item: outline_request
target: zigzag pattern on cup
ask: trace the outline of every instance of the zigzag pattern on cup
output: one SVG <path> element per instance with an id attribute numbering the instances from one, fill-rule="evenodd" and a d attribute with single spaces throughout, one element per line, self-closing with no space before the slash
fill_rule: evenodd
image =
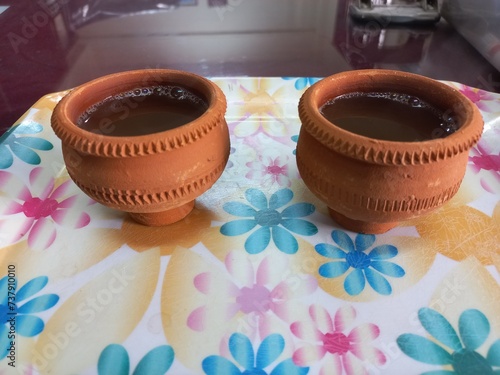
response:
<path id="1" fill-rule="evenodd" d="M 225 122 L 224 115 L 222 114 L 210 121 L 204 122 L 188 133 L 174 137 L 168 136 L 158 141 L 126 143 L 113 141 L 108 136 L 104 142 L 99 141 L 93 142 L 89 142 L 84 138 L 70 132 L 61 125 L 55 116 L 52 117 L 54 132 L 61 138 L 64 143 L 78 151 L 98 156 L 113 157 L 129 157 L 151 155 L 171 150 L 180 148 L 193 143 L 205 136 L 215 128 Z"/>
<path id="2" fill-rule="evenodd" d="M 222 173 L 226 164 L 225 160 L 205 176 L 191 181 L 178 188 L 160 192 L 150 193 L 140 190 L 123 190 L 84 185 L 71 176 L 76 185 L 88 195 L 97 201 L 106 202 L 115 205 L 121 205 L 138 206 L 171 202 L 184 198 L 190 195 L 198 196 L 200 191 L 204 191 L 216 181 Z"/>
<path id="3" fill-rule="evenodd" d="M 440 206 L 454 196 L 457 192 L 461 184 L 461 180 L 439 194 L 429 197 L 419 199 L 415 197 L 409 199 L 395 200 L 379 199 L 353 193 L 350 191 L 342 189 L 337 185 L 332 184 L 324 178 L 305 165 L 299 155 L 297 155 L 297 164 L 299 168 L 301 176 L 305 181 L 308 181 L 307 185 L 309 186 L 320 195 L 329 198 L 325 200 L 331 199 L 341 201 L 351 206 L 360 207 L 369 211 L 384 212 L 408 212 L 425 211 Z"/>
<path id="4" fill-rule="evenodd" d="M 388 165 L 421 165 L 444 160 L 455 156 L 463 152 L 468 150 L 478 142 L 482 133 L 479 131 L 470 138 L 459 144 L 454 144 L 450 147 L 434 149 L 435 150 L 403 151 L 386 150 L 382 151 L 374 149 L 373 147 L 355 144 L 341 138 L 330 135 L 328 131 L 311 119 L 302 99 L 299 104 L 299 115 L 302 122 L 302 126 L 315 138 L 323 144 L 333 150 L 349 157 L 377 164 Z"/>

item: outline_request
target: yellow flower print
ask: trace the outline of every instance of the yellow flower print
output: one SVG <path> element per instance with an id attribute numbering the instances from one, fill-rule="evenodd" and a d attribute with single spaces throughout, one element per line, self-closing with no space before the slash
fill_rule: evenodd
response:
<path id="1" fill-rule="evenodd" d="M 31 363 L 35 364 L 41 374 L 79 373 L 95 364 L 97 359 L 104 348 L 111 343 L 120 343 L 125 341 L 141 320 L 153 297 L 158 281 L 160 266 L 160 256 L 158 248 L 139 254 L 134 254 L 124 262 L 109 268 L 72 293 L 49 319 L 32 352 Z"/>
<path id="2" fill-rule="evenodd" d="M 493 264 L 494 256 L 500 254 L 500 204 L 497 204 L 493 218 L 476 209 L 468 206 L 448 206 L 436 214 L 432 214 L 428 216 L 423 220 L 416 224 L 417 230 L 422 237 L 426 239 L 442 254 L 452 259 L 459 261 L 471 256 L 475 256 L 482 264 L 487 265 Z"/>
<path id="3" fill-rule="evenodd" d="M 449 202 L 437 210 L 429 214 L 412 221 L 408 223 L 414 226 L 421 238 L 426 240 L 430 246 L 443 255 L 457 261 L 463 260 L 474 255 L 484 266 L 493 264 L 495 255 L 500 255 L 500 202 L 497 203 L 492 216 L 468 205 L 478 198 L 478 193 L 483 190 L 477 186 L 479 182 L 468 172 L 457 195 Z"/>
<path id="4" fill-rule="evenodd" d="M 75 236 L 74 231 L 67 230 L 62 233 L 58 240 L 50 249 L 43 252 L 31 250 L 28 246 L 26 241 L 21 241 L 9 246 L 0 249 L 1 254 L 0 259 L 0 267 L 6 268 L 8 264 L 22 264 L 23 270 L 26 274 L 43 274 L 49 276 L 52 280 L 56 280 L 73 276 L 87 269 L 103 260 L 120 248 L 124 244 L 116 238 L 108 237 L 109 233 L 109 229 L 101 228 L 84 228 L 84 230 L 80 230 L 77 237 L 85 240 L 75 240 Z"/>
<path id="5" fill-rule="evenodd" d="M 228 109 L 227 116 L 229 120 L 229 126 L 236 137 L 246 137 L 260 133 L 264 133 L 272 137 L 284 137 L 288 135 L 287 127 L 283 120 L 286 117 L 282 103 L 286 98 L 288 88 L 282 84 L 277 85 L 275 81 L 263 78 L 256 78 L 254 79 L 243 79 L 232 84 L 233 93 L 229 94 L 236 97 L 233 103 L 232 108 Z"/>

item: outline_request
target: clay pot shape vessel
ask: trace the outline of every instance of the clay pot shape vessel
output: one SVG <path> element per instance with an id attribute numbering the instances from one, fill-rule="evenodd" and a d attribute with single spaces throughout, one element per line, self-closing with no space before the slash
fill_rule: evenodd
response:
<path id="1" fill-rule="evenodd" d="M 447 202 L 458 190 L 465 173 L 469 149 L 478 142 L 482 133 L 483 121 L 480 113 L 474 104 L 458 91 L 440 82 L 414 74 L 387 70 L 360 70 L 337 74 L 326 78 L 311 86 L 302 96 L 299 105 L 299 114 L 302 124 L 296 152 L 298 169 L 307 187 L 328 206 L 330 215 L 339 225 L 356 232 L 374 234 L 386 232 L 401 222 L 430 212 Z M 443 137 L 443 129 L 435 128 L 430 139 L 419 141 L 398 141 L 377 139 L 348 130 L 335 124 L 335 120 L 327 120 L 320 110 L 325 104 L 342 95 L 354 96 L 380 93 L 418 99 L 437 109 L 443 118 L 452 119 L 458 129 L 453 133 Z M 362 112 L 364 108 L 358 108 L 353 112 Z"/>
<path id="2" fill-rule="evenodd" d="M 55 134 L 61 139 L 63 156 L 69 175 L 82 191 L 96 201 L 106 206 L 129 213 L 133 219 L 140 223 L 151 226 L 161 226 L 179 221 L 192 211 L 195 198 L 208 190 L 221 175 L 229 157 L 230 146 L 228 129 L 225 121 L 226 99 L 221 90 L 207 79 L 187 72 L 158 69 L 148 69 L 113 74 L 96 79 L 74 89 L 59 102 L 52 115 L 51 122 Z M 168 116 L 153 128 L 149 128 L 148 115 Z M 146 114 L 146 123 L 138 123 L 137 114 Z M 91 119 L 93 128 L 87 127 Z M 130 121 L 124 125 L 121 121 Z"/>

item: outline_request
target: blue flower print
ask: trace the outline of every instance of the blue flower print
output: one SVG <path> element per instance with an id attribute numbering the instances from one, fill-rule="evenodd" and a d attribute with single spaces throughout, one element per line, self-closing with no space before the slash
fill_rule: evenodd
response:
<path id="1" fill-rule="evenodd" d="M 340 230 L 334 230 L 331 235 L 333 240 L 337 246 L 324 243 L 319 244 L 314 247 L 321 256 L 337 260 L 320 265 L 319 274 L 326 278 L 333 278 L 338 277 L 346 273 L 349 269 L 353 269 L 346 277 L 344 281 L 344 288 L 347 293 L 354 296 L 359 294 L 365 289 L 365 280 L 367 280 L 371 287 L 378 293 L 384 295 L 389 295 L 392 291 L 391 285 L 383 275 L 399 278 L 404 276 L 405 272 L 402 267 L 394 263 L 385 260 L 393 258 L 398 254 L 397 247 L 390 245 L 383 245 L 373 248 L 369 253 L 365 252 L 375 243 L 376 235 L 370 235 L 358 234 L 353 242 L 351 238 L 344 232 Z"/>
<path id="2" fill-rule="evenodd" d="M 205 358 L 202 363 L 202 367 L 206 375 L 304 375 L 309 373 L 309 367 L 299 367 L 294 364 L 291 358 L 278 363 L 271 372 L 265 369 L 272 365 L 282 353 L 285 346 L 285 342 L 282 336 L 278 334 L 271 334 L 264 339 L 259 346 L 255 356 L 251 341 L 247 336 L 239 333 L 234 333 L 229 340 L 229 350 L 237 365 L 224 357 L 215 355 Z"/>
<path id="3" fill-rule="evenodd" d="M 319 231 L 313 223 L 299 218 L 311 215 L 315 210 L 314 204 L 306 203 L 296 203 L 289 206 L 280 211 L 277 210 L 289 203 L 293 197 L 293 192 L 289 189 L 282 189 L 273 194 L 268 201 L 264 193 L 257 189 L 247 189 L 244 195 L 251 206 L 240 202 L 229 202 L 223 205 L 224 210 L 230 214 L 246 218 L 225 223 L 220 230 L 223 235 L 230 236 L 237 236 L 248 232 L 259 226 L 245 241 L 245 248 L 248 253 L 255 254 L 262 252 L 269 245 L 271 238 L 278 249 L 286 254 L 295 254 L 298 249 L 298 242 L 290 232 L 296 233 L 300 235 L 310 236 L 315 234 Z"/>
<path id="4" fill-rule="evenodd" d="M 321 78 L 313 77 L 283 77 L 284 80 L 295 80 L 295 84 L 294 85 L 297 90 L 303 90 L 303 89 L 308 87 L 308 86 L 312 85 L 320 80 L 321 80 Z"/>
<path id="5" fill-rule="evenodd" d="M 448 320 L 438 312 L 429 308 L 421 308 L 417 314 L 422 325 L 434 339 L 430 339 L 417 335 L 408 333 L 401 335 L 397 338 L 398 345 L 405 354 L 417 361 L 432 365 L 451 366 L 451 369 L 430 371 L 424 374 L 447 375 L 474 375 L 478 374 L 485 375 L 500 374 L 500 339 L 496 340 L 490 347 L 485 357 L 476 351 L 484 344 L 490 333 L 490 324 L 487 318 L 481 311 L 474 309 L 469 309 L 462 312 L 458 322 L 458 334 Z"/>
<path id="6" fill-rule="evenodd" d="M 171 346 L 165 345 L 161 345 L 149 351 L 139 362 L 132 374 L 133 375 L 164 375 L 170 368 L 174 359 L 174 352 Z M 112 344 L 106 347 L 101 353 L 98 362 L 98 375 L 129 375 L 130 371 L 130 363 L 129 356 L 126 349 L 122 345 Z"/>
<path id="7" fill-rule="evenodd" d="M 20 336 L 31 337 L 38 335 L 44 330 L 44 321 L 40 318 L 32 314 L 41 312 L 49 309 L 56 305 L 59 299 L 58 295 L 52 294 L 46 294 L 27 300 L 42 290 L 48 284 L 48 278 L 45 276 L 40 276 L 29 281 L 17 291 L 17 278 L 4 276 L 0 281 L 0 319 L 1 323 L 0 330 L 0 359 L 6 358 L 10 342 L 8 336 L 11 331 L 11 326 L 15 327 L 15 333 Z"/>
<path id="8" fill-rule="evenodd" d="M 24 162 L 32 165 L 36 165 L 40 164 L 41 160 L 40 156 L 33 150 L 47 151 L 52 149 L 53 147 L 52 143 L 44 139 L 36 137 L 23 136 L 27 134 L 35 134 L 40 133 L 43 129 L 42 125 L 35 123 L 31 123 L 29 124 L 17 125 L 12 127 L 0 137 L 0 169 L 7 169 L 14 163 L 13 155 L 15 155 Z"/>
<path id="9" fill-rule="evenodd" d="M 296 143 L 298 142 L 298 139 L 299 135 L 293 135 L 291 138 L 292 141 Z M 293 154 L 296 155 L 296 147 L 293 151 Z"/>

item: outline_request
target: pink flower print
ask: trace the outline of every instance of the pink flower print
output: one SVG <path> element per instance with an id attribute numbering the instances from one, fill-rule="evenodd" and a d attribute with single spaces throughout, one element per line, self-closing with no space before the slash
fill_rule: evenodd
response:
<path id="1" fill-rule="evenodd" d="M 479 173 L 479 178 L 481 186 L 487 191 L 496 195 L 500 186 L 500 154 L 496 149 L 492 148 L 480 141 L 477 146 L 472 148 L 470 157 L 469 158 L 469 163 L 471 163 L 472 169 L 475 173 Z"/>
<path id="2" fill-rule="evenodd" d="M 57 186 L 54 178 L 45 168 L 37 167 L 32 170 L 29 175 L 29 186 L 27 186 L 12 173 L 5 171 L 0 171 L 0 188 L 4 193 L 3 204 L 0 208 L 0 213 L 3 217 L 0 221 L 0 230 L 4 232 L 9 231 L 10 236 L 4 238 L 9 243 L 13 243 L 27 236 L 27 241 L 30 248 L 38 250 L 44 250 L 51 246 L 56 239 L 58 226 L 75 229 L 84 227 L 90 223 L 90 216 L 82 210 L 82 205 L 77 195 L 68 196 L 72 187 L 72 182 L 68 180 Z"/>
<path id="3" fill-rule="evenodd" d="M 231 321 L 238 313 L 242 314 L 253 322 L 257 322 L 258 330 L 261 337 L 267 336 L 276 319 L 290 323 L 298 318 L 301 310 L 307 311 L 299 299 L 314 292 L 317 287 L 317 280 L 310 275 L 292 276 L 287 277 L 287 262 L 286 257 L 269 255 L 260 262 L 255 272 L 247 254 L 239 252 L 232 252 L 225 257 L 225 266 L 230 278 L 224 278 L 223 282 L 215 282 L 218 276 L 216 272 L 209 271 L 197 275 L 194 280 L 196 289 L 209 297 L 207 304 L 199 307 L 192 311 L 188 318 L 187 325 L 192 329 L 198 331 L 204 330 L 207 317 L 213 314 L 223 314 L 225 321 Z"/>
<path id="4" fill-rule="evenodd" d="M 33 366 L 34 365 L 27 365 L 24 363 L 23 363 L 17 372 L 18 374 L 27 375 L 34 375 L 38 374 L 38 373 Z M 0 375 L 7 375 L 11 373 L 10 371 L 6 370 L 2 370 L 1 372 L 0 370 Z"/>
<path id="5" fill-rule="evenodd" d="M 482 154 L 479 156 L 474 156 L 470 157 L 470 161 L 477 167 L 480 169 L 488 170 L 489 171 L 500 172 L 500 154 L 498 155 L 486 155 Z"/>
<path id="6" fill-rule="evenodd" d="M 386 356 L 379 350 L 369 344 L 378 337 L 380 332 L 378 326 L 370 323 L 362 324 L 345 333 L 355 320 L 356 312 L 352 306 L 344 306 L 338 309 L 333 319 L 327 310 L 317 305 L 311 305 L 309 311 L 311 320 L 294 322 L 290 327 L 293 334 L 308 343 L 294 351 L 293 362 L 299 366 L 310 366 L 321 360 L 320 375 L 333 374 L 345 374 L 350 375 L 369 374 L 362 362 L 367 361 L 379 366 L 386 362 Z"/>
<path id="7" fill-rule="evenodd" d="M 253 161 L 246 164 L 251 170 L 246 174 L 246 178 L 258 181 L 265 186 L 270 186 L 276 183 L 280 186 L 285 187 L 291 187 L 291 182 L 289 176 L 288 160 L 289 160 L 287 156 L 279 156 L 275 157 L 267 156 L 260 156 L 258 161 Z"/>
<path id="8" fill-rule="evenodd" d="M 463 86 L 460 92 L 470 99 L 480 110 L 487 112 L 491 112 L 490 106 L 485 101 L 491 101 L 495 100 L 495 95 L 486 91 L 478 89 L 463 85 Z"/>

